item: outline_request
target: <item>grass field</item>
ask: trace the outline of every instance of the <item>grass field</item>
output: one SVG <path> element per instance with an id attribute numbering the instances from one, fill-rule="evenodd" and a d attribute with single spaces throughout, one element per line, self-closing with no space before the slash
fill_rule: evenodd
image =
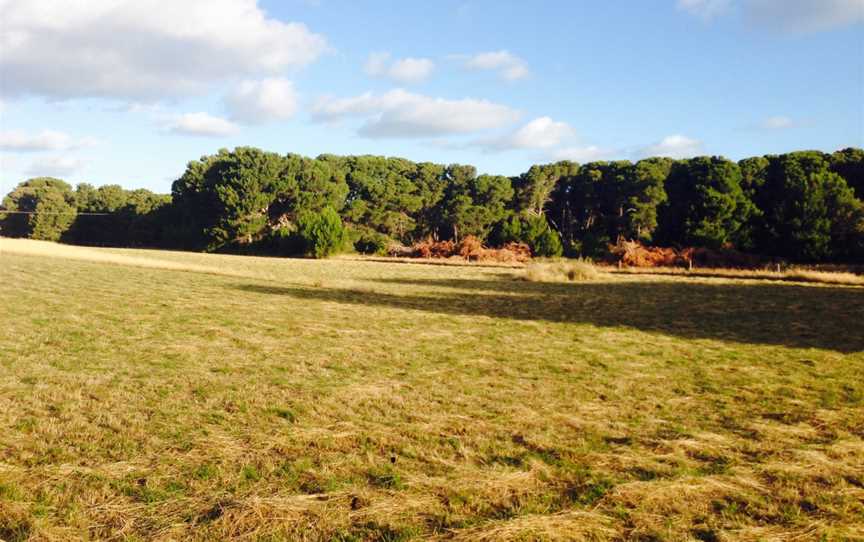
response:
<path id="1" fill-rule="evenodd" d="M 399 264 L 347 259 L 317 261 L 66 247 L 0 239 L 0 540 L 414 540 L 864 540 L 864 287 L 725 278 L 604 274 L 592 282 L 565 284 L 528 282 L 514 269 Z"/>

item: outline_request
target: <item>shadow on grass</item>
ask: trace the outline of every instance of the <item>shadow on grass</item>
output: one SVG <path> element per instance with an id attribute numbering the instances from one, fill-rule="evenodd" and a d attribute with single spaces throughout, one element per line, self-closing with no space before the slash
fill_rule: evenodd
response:
<path id="1" fill-rule="evenodd" d="M 342 289 L 287 287 L 246 284 L 236 286 L 241 290 L 254 293 L 288 296 L 296 299 L 399 308 L 444 314 L 471 315 L 565 323 L 583 323 L 606 327 L 623 327 L 693 339 L 713 339 L 753 344 L 778 345 L 801 348 L 816 348 L 848 353 L 864 351 L 864 289 L 841 287 L 815 287 L 781 284 L 715 284 L 679 281 L 602 282 L 570 284 L 536 283 L 502 277 L 488 280 L 442 279 L 385 280 L 380 282 L 418 287 L 418 295 L 401 295 L 383 292 Z"/>

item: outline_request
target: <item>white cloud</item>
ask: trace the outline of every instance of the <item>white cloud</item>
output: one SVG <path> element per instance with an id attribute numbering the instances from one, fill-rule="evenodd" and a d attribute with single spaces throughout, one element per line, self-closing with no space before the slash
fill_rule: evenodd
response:
<path id="1" fill-rule="evenodd" d="M 508 138 L 511 145 L 516 148 L 547 148 L 559 145 L 563 139 L 574 135 L 574 130 L 567 123 L 556 121 L 547 116 L 543 116 L 535 119 L 518 129 L 513 135 Z"/>
<path id="2" fill-rule="evenodd" d="M 426 79 L 432 72 L 434 68 L 434 64 L 431 60 L 424 58 L 411 58 L 407 58 L 398 60 L 392 64 L 389 70 L 389 76 L 393 79 L 400 82 L 418 82 Z"/>
<path id="3" fill-rule="evenodd" d="M 491 151 L 497 151 L 516 149 L 547 149 L 560 145 L 562 140 L 571 137 L 575 134 L 573 128 L 566 123 L 552 120 L 549 116 L 535 118 L 510 134 L 500 138 L 477 142 L 477 144 Z"/>
<path id="4" fill-rule="evenodd" d="M 86 164 L 86 162 L 77 158 L 65 156 L 52 156 L 38 159 L 32 162 L 25 172 L 26 175 L 33 176 L 52 176 L 61 177 L 71 175 L 81 170 Z"/>
<path id="5" fill-rule="evenodd" d="M 758 24 L 783 31 L 800 32 L 820 31 L 864 22 L 864 0 L 749 0 L 745 5 L 747 17 Z"/>
<path id="6" fill-rule="evenodd" d="M 569 147 L 558 149 L 551 154 L 554 160 L 568 160 L 581 163 L 587 163 L 595 161 L 610 159 L 619 153 L 616 150 L 603 148 L 595 145 L 575 147 Z"/>
<path id="7" fill-rule="evenodd" d="M 297 94 L 291 81 L 283 78 L 270 78 L 257 81 L 244 81 L 232 92 L 227 96 L 225 102 L 231 118 L 239 122 L 254 123 L 261 123 L 273 120 L 284 120 L 293 116 L 297 109 Z"/>
<path id="8" fill-rule="evenodd" d="M 773 130 L 780 130 L 792 128 L 796 126 L 796 123 L 791 118 L 784 116 L 774 116 L 768 118 L 761 122 L 759 126 L 764 129 Z"/>
<path id="9" fill-rule="evenodd" d="M 374 52 L 369 55 L 365 64 L 364 69 L 367 75 L 375 77 L 382 76 L 386 74 L 391 56 L 390 53 L 384 52 Z"/>
<path id="10" fill-rule="evenodd" d="M 654 157 L 687 158 L 692 157 L 703 153 L 703 147 L 702 142 L 682 135 L 672 135 L 664 137 L 660 142 L 639 149 L 636 154 L 640 157 Z"/>
<path id="11" fill-rule="evenodd" d="M 864 0 L 677 0 L 678 9 L 707 20 L 734 12 L 740 12 L 744 18 L 764 28 L 790 32 L 815 32 L 864 22 Z"/>
<path id="12" fill-rule="evenodd" d="M 405 84 L 422 82 L 430 76 L 435 66 L 432 60 L 425 58 L 414 58 L 410 57 L 391 61 L 391 54 L 384 52 L 376 52 L 369 55 L 364 67 L 365 72 L 372 77 L 385 77 L 394 81 Z"/>
<path id="13" fill-rule="evenodd" d="M 457 57 L 463 60 L 463 64 L 466 68 L 474 70 L 496 71 L 504 79 L 513 81 L 527 77 L 529 74 L 527 63 L 522 59 L 505 50 L 479 53 L 474 55 L 461 55 Z"/>
<path id="14" fill-rule="evenodd" d="M 231 122 L 222 118 L 213 116 L 204 112 L 198 112 L 194 113 L 189 113 L 178 116 L 169 123 L 167 128 L 171 131 L 177 133 L 187 135 L 210 137 L 224 137 L 235 133 L 238 127 Z"/>
<path id="15" fill-rule="evenodd" d="M 678 9 L 707 20 L 712 19 L 727 12 L 731 5 L 731 0 L 678 0 L 677 5 Z"/>
<path id="16" fill-rule="evenodd" d="M 267 16 L 259 7 L 256 0 L 184 0 L 180 2 L 166 2 L 162 0 L 89 0 L 72 4 L 58 0 L 0 0 L 0 18 L 3 22 L 3 31 L 0 35 L 0 71 L 3 75 L 2 93 L 13 96 L 38 95 L 54 98 L 101 97 L 158 99 L 203 92 L 212 84 L 237 78 L 279 73 L 311 63 L 328 49 L 325 39 L 297 23 L 285 23 Z"/>
<path id="17" fill-rule="evenodd" d="M 457 100 L 437 98 L 411 93 L 401 89 L 396 89 L 380 95 L 370 93 L 342 99 L 327 97 L 319 99 L 312 109 L 313 118 L 322 121 L 337 121 L 350 117 L 366 118 L 359 130 L 360 135 L 373 138 L 393 138 L 434 137 L 446 135 L 472 133 L 500 127 L 518 120 L 519 113 L 509 107 L 484 100 L 468 98 Z"/>
<path id="18" fill-rule="evenodd" d="M 0 149 L 10 151 L 55 151 L 75 149 L 97 145 L 97 139 L 87 137 L 83 138 L 75 138 L 63 132 L 52 130 L 45 130 L 37 134 L 28 134 L 18 131 L 10 131 L 0 132 Z"/>

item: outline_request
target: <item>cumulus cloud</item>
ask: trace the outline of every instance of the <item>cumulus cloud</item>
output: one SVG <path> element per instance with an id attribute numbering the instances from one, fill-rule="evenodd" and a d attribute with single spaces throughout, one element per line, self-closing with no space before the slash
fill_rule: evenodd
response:
<path id="1" fill-rule="evenodd" d="M 560 145 L 564 139 L 572 137 L 575 133 L 572 127 L 565 122 L 555 121 L 546 115 L 532 120 L 506 136 L 496 139 L 478 142 L 478 144 L 488 150 L 497 151 L 517 149 L 547 149 Z"/>
<path id="2" fill-rule="evenodd" d="M 455 58 L 461 59 L 465 68 L 473 70 L 494 71 L 503 79 L 512 81 L 522 79 L 528 76 L 529 72 L 527 64 L 524 60 L 506 50 L 501 50 L 492 52 L 484 52 L 472 55 L 460 55 Z"/>
<path id="3" fill-rule="evenodd" d="M 607 160 L 613 158 L 619 151 L 612 149 L 603 148 L 595 145 L 590 145 L 586 146 L 566 147 L 555 150 L 551 155 L 554 160 L 567 160 L 581 163 L 585 163 L 602 160 Z"/>
<path id="4" fill-rule="evenodd" d="M 35 134 L 29 134 L 18 131 L 10 131 L 0 132 L 0 149 L 10 151 L 29 152 L 70 150 L 93 146 L 99 143 L 96 139 L 87 137 L 83 138 L 75 138 L 63 132 L 54 130 L 45 130 Z"/>
<path id="5" fill-rule="evenodd" d="M 213 116 L 204 112 L 198 112 L 194 113 L 189 113 L 177 116 L 167 126 L 168 130 L 178 134 L 209 137 L 222 137 L 234 134 L 238 128 L 235 124 L 225 119 Z"/>
<path id="6" fill-rule="evenodd" d="M 769 130 L 782 130 L 792 128 L 796 126 L 796 123 L 791 118 L 784 116 L 774 116 L 766 119 L 759 124 L 759 127 Z"/>
<path id="7" fill-rule="evenodd" d="M 165 2 L 161 0 L 89 0 L 71 5 L 58 0 L 0 0 L 0 18 L 3 22 L 3 32 L 0 36 L 0 70 L 3 74 L 2 92 L 9 96 L 38 95 L 61 99 L 79 97 L 111 97 L 123 99 L 157 99 L 204 92 L 211 84 L 236 78 L 279 73 L 311 63 L 327 50 L 327 40 L 298 23 L 287 23 L 268 17 L 259 7 L 256 0 L 185 0 L 181 2 Z"/>
<path id="8" fill-rule="evenodd" d="M 434 64 L 431 60 L 424 58 L 409 58 L 411 57 L 395 61 L 390 67 L 388 71 L 389 76 L 393 79 L 400 82 L 418 82 L 424 80 L 430 75 L 434 68 Z"/>
<path id="9" fill-rule="evenodd" d="M 678 9 L 707 20 L 712 19 L 728 11 L 731 5 L 731 0 L 678 0 L 677 5 Z"/>
<path id="10" fill-rule="evenodd" d="M 372 77 L 384 77 L 403 84 L 418 83 L 428 78 L 434 70 L 434 62 L 426 58 L 414 58 L 410 57 L 391 61 L 391 54 L 384 52 L 376 52 L 369 55 L 364 67 L 365 72 Z"/>
<path id="11" fill-rule="evenodd" d="M 248 80 L 241 83 L 227 96 L 225 102 L 231 118 L 236 121 L 253 124 L 276 120 L 284 120 L 293 116 L 297 109 L 298 98 L 292 82 L 283 78 L 269 78 L 256 81 Z"/>
<path id="12" fill-rule="evenodd" d="M 457 134 L 467 134 L 500 127 L 518 120 L 519 113 L 509 107 L 488 101 L 469 98 L 452 100 L 411 93 L 400 88 L 378 95 L 367 93 L 355 97 L 343 98 L 326 97 L 319 99 L 312 109 L 313 118 L 320 121 L 337 121 L 351 117 L 366 119 L 358 131 L 360 135 L 372 138 L 403 138 L 434 137 Z"/>
<path id="13" fill-rule="evenodd" d="M 745 19 L 761 27 L 790 32 L 811 32 L 827 30 L 832 28 L 852 25 L 864 21 L 864 0 L 677 0 L 678 9 L 707 20 L 733 12 L 740 12 Z"/>
<path id="14" fill-rule="evenodd" d="M 758 24 L 784 31 L 803 32 L 820 31 L 864 22 L 864 0 L 749 0 L 745 5 L 745 13 L 747 17 Z"/>
<path id="15" fill-rule="evenodd" d="M 640 157 L 654 157 L 687 158 L 695 156 L 703 153 L 703 145 L 701 141 L 684 136 L 684 135 L 677 134 L 665 137 L 660 141 L 637 150 L 636 154 Z"/>
<path id="16" fill-rule="evenodd" d="M 32 162 L 25 172 L 26 175 L 33 176 L 49 176 L 62 177 L 71 175 L 79 171 L 86 165 L 85 161 L 77 158 L 66 156 L 52 156 L 38 159 Z"/>
<path id="17" fill-rule="evenodd" d="M 367 75 L 374 77 L 385 75 L 387 72 L 391 57 L 390 53 L 384 52 L 374 52 L 369 55 L 363 69 Z"/>

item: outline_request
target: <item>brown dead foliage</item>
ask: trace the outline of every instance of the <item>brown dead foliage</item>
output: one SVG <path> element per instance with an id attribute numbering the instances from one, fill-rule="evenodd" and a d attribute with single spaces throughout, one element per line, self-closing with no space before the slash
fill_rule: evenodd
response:
<path id="1" fill-rule="evenodd" d="M 450 240 L 441 241 L 428 238 L 418 242 L 410 247 L 392 247 L 389 251 L 389 255 L 399 257 L 452 259 L 457 258 L 475 262 L 522 263 L 531 260 L 531 251 L 527 244 L 511 242 L 498 249 L 485 247 L 476 236 L 467 236 L 457 243 Z"/>
<path id="2" fill-rule="evenodd" d="M 744 253 L 729 247 L 718 249 L 710 249 L 702 247 L 686 247 L 679 249 L 668 247 L 657 247 L 647 246 L 637 241 L 630 241 L 622 239 L 615 245 L 610 245 L 609 249 L 612 261 L 622 266 L 639 267 L 702 267 L 748 269 L 758 268 L 764 262 L 757 256 Z"/>
<path id="3" fill-rule="evenodd" d="M 456 250 L 456 245 L 451 241 L 438 241 L 428 238 L 415 244 L 411 247 L 412 251 L 411 256 L 423 258 L 446 258 L 452 256 Z"/>

